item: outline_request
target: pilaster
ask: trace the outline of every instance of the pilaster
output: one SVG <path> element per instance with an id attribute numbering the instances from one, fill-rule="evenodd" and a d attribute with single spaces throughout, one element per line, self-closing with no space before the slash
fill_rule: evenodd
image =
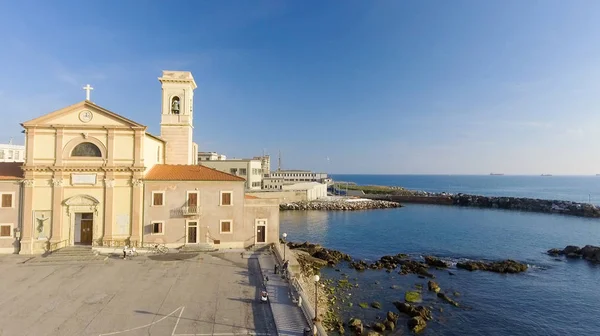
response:
<path id="1" fill-rule="evenodd" d="M 131 244 L 135 246 L 137 243 L 142 241 L 142 224 L 143 218 L 142 214 L 143 208 L 142 209 L 143 195 L 143 182 L 141 179 L 141 173 L 136 173 L 132 179 L 131 183 L 132 185 L 132 206 L 131 215 L 131 236 L 130 240 L 135 243 Z"/>
<path id="2" fill-rule="evenodd" d="M 34 164 L 33 160 L 34 148 L 34 129 L 26 129 L 26 141 L 27 145 L 26 150 L 26 164 L 28 165 L 32 165 Z"/>
<path id="3" fill-rule="evenodd" d="M 114 172 L 107 172 L 104 182 L 104 225 L 103 240 L 112 240 L 112 232 L 114 224 L 115 219 L 114 210 L 114 198 L 115 176 Z"/>
<path id="4" fill-rule="evenodd" d="M 32 239 L 33 233 L 33 212 L 32 208 L 33 202 L 33 180 L 29 178 L 22 181 L 23 185 L 23 224 L 21 236 L 21 249 L 20 253 L 25 254 L 32 254 L 33 248 L 33 243 Z"/>
<path id="5" fill-rule="evenodd" d="M 142 167 L 143 165 L 142 158 L 143 146 L 143 142 L 144 130 L 140 130 L 136 129 L 135 131 L 134 146 L 134 167 Z"/>
<path id="6" fill-rule="evenodd" d="M 62 155 L 64 143 L 64 129 L 60 128 L 56 129 L 55 146 L 55 165 L 58 166 L 62 166 L 63 164 L 63 155 Z"/>
<path id="7" fill-rule="evenodd" d="M 114 155 L 115 147 L 114 149 L 115 139 L 115 128 L 111 128 L 107 130 L 107 147 L 106 145 L 107 151 L 107 164 L 110 168 L 114 166 Z"/>
<path id="8" fill-rule="evenodd" d="M 51 242 L 59 242 L 64 239 L 61 234 L 62 232 L 62 203 L 64 196 L 63 179 L 63 175 L 59 173 L 55 173 L 54 178 L 52 178 L 53 191 L 52 208 L 51 236 Z M 61 156 L 58 154 L 57 158 Z"/>

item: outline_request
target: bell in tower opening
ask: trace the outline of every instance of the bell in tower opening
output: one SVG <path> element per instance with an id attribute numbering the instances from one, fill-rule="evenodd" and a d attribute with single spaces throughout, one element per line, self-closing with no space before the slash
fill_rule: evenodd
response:
<path id="1" fill-rule="evenodd" d="M 180 112 L 180 101 L 179 97 L 176 96 L 172 98 L 171 111 L 174 114 L 179 114 Z"/>

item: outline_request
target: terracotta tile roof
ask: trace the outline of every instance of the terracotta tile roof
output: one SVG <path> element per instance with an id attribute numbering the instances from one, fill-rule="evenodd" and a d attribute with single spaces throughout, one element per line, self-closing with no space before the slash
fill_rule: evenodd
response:
<path id="1" fill-rule="evenodd" d="M 255 196 L 249 195 L 247 195 L 246 193 L 245 198 L 246 199 L 258 199 L 260 198 Z"/>
<path id="2" fill-rule="evenodd" d="M 151 170 L 147 172 L 144 178 L 146 180 L 162 180 L 183 181 L 181 180 L 190 181 L 245 181 L 244 178 L 223 172 L 201 165 L 177 165 L 159 164 L 154 166 Z"/>
<path id="3" fill-rule="evenodd" d="M 24 176 L 21 167 L 24 164 L 21 162 L 0 162 L 0 180 L 8 180 L 23 179 Z"/>

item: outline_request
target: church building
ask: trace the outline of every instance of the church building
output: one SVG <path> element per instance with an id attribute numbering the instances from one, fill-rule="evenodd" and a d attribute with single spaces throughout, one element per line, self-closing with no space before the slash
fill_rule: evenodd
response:
<path id="1" fill-rule="evenodd" d="M 25 130 L 26 140 L 25 163 L 0 163 L 0 253 L 36 254 L 76 245 L 113 248 L 126 245 L 141 247 L 161 242 L 174 249 L 186 245 L 210 246 L 217 249 L 238 248 L 277 242 L 279 235 L 279 208 L 277 199 L 259 199 L 245 194 L 245 179 L 197 164 L 198 146 L 192 141 L 194 128 L 193 93 L 197 86 L 191 73 L 182 71 L 164 71 L 159 80 L 162 85 L 161 136 L 150 135 L 145 126 L 106 109 L 90 101 L 91 87 L 87 86 L 86 100 L 39 117 L 21 124 Z"/>

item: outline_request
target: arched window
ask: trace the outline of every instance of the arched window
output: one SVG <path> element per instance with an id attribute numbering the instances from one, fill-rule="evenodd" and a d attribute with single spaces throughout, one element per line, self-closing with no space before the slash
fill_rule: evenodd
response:
<path id="1" fill-rule="evenodd" d="M 101 151 L 100 150 L 95 144 L 88 142 L 84 142 L 79 144 L 72 150 L 71 156 L 78 157 L 102 157 Z"/>
<path id="2" fill-rule="evenodd" d="M 180 99 L 178 96 L 174 96 L 172 99 L 171 106 L 171 110 L 173 114 L 179 114 L 180 112 Z"/>

